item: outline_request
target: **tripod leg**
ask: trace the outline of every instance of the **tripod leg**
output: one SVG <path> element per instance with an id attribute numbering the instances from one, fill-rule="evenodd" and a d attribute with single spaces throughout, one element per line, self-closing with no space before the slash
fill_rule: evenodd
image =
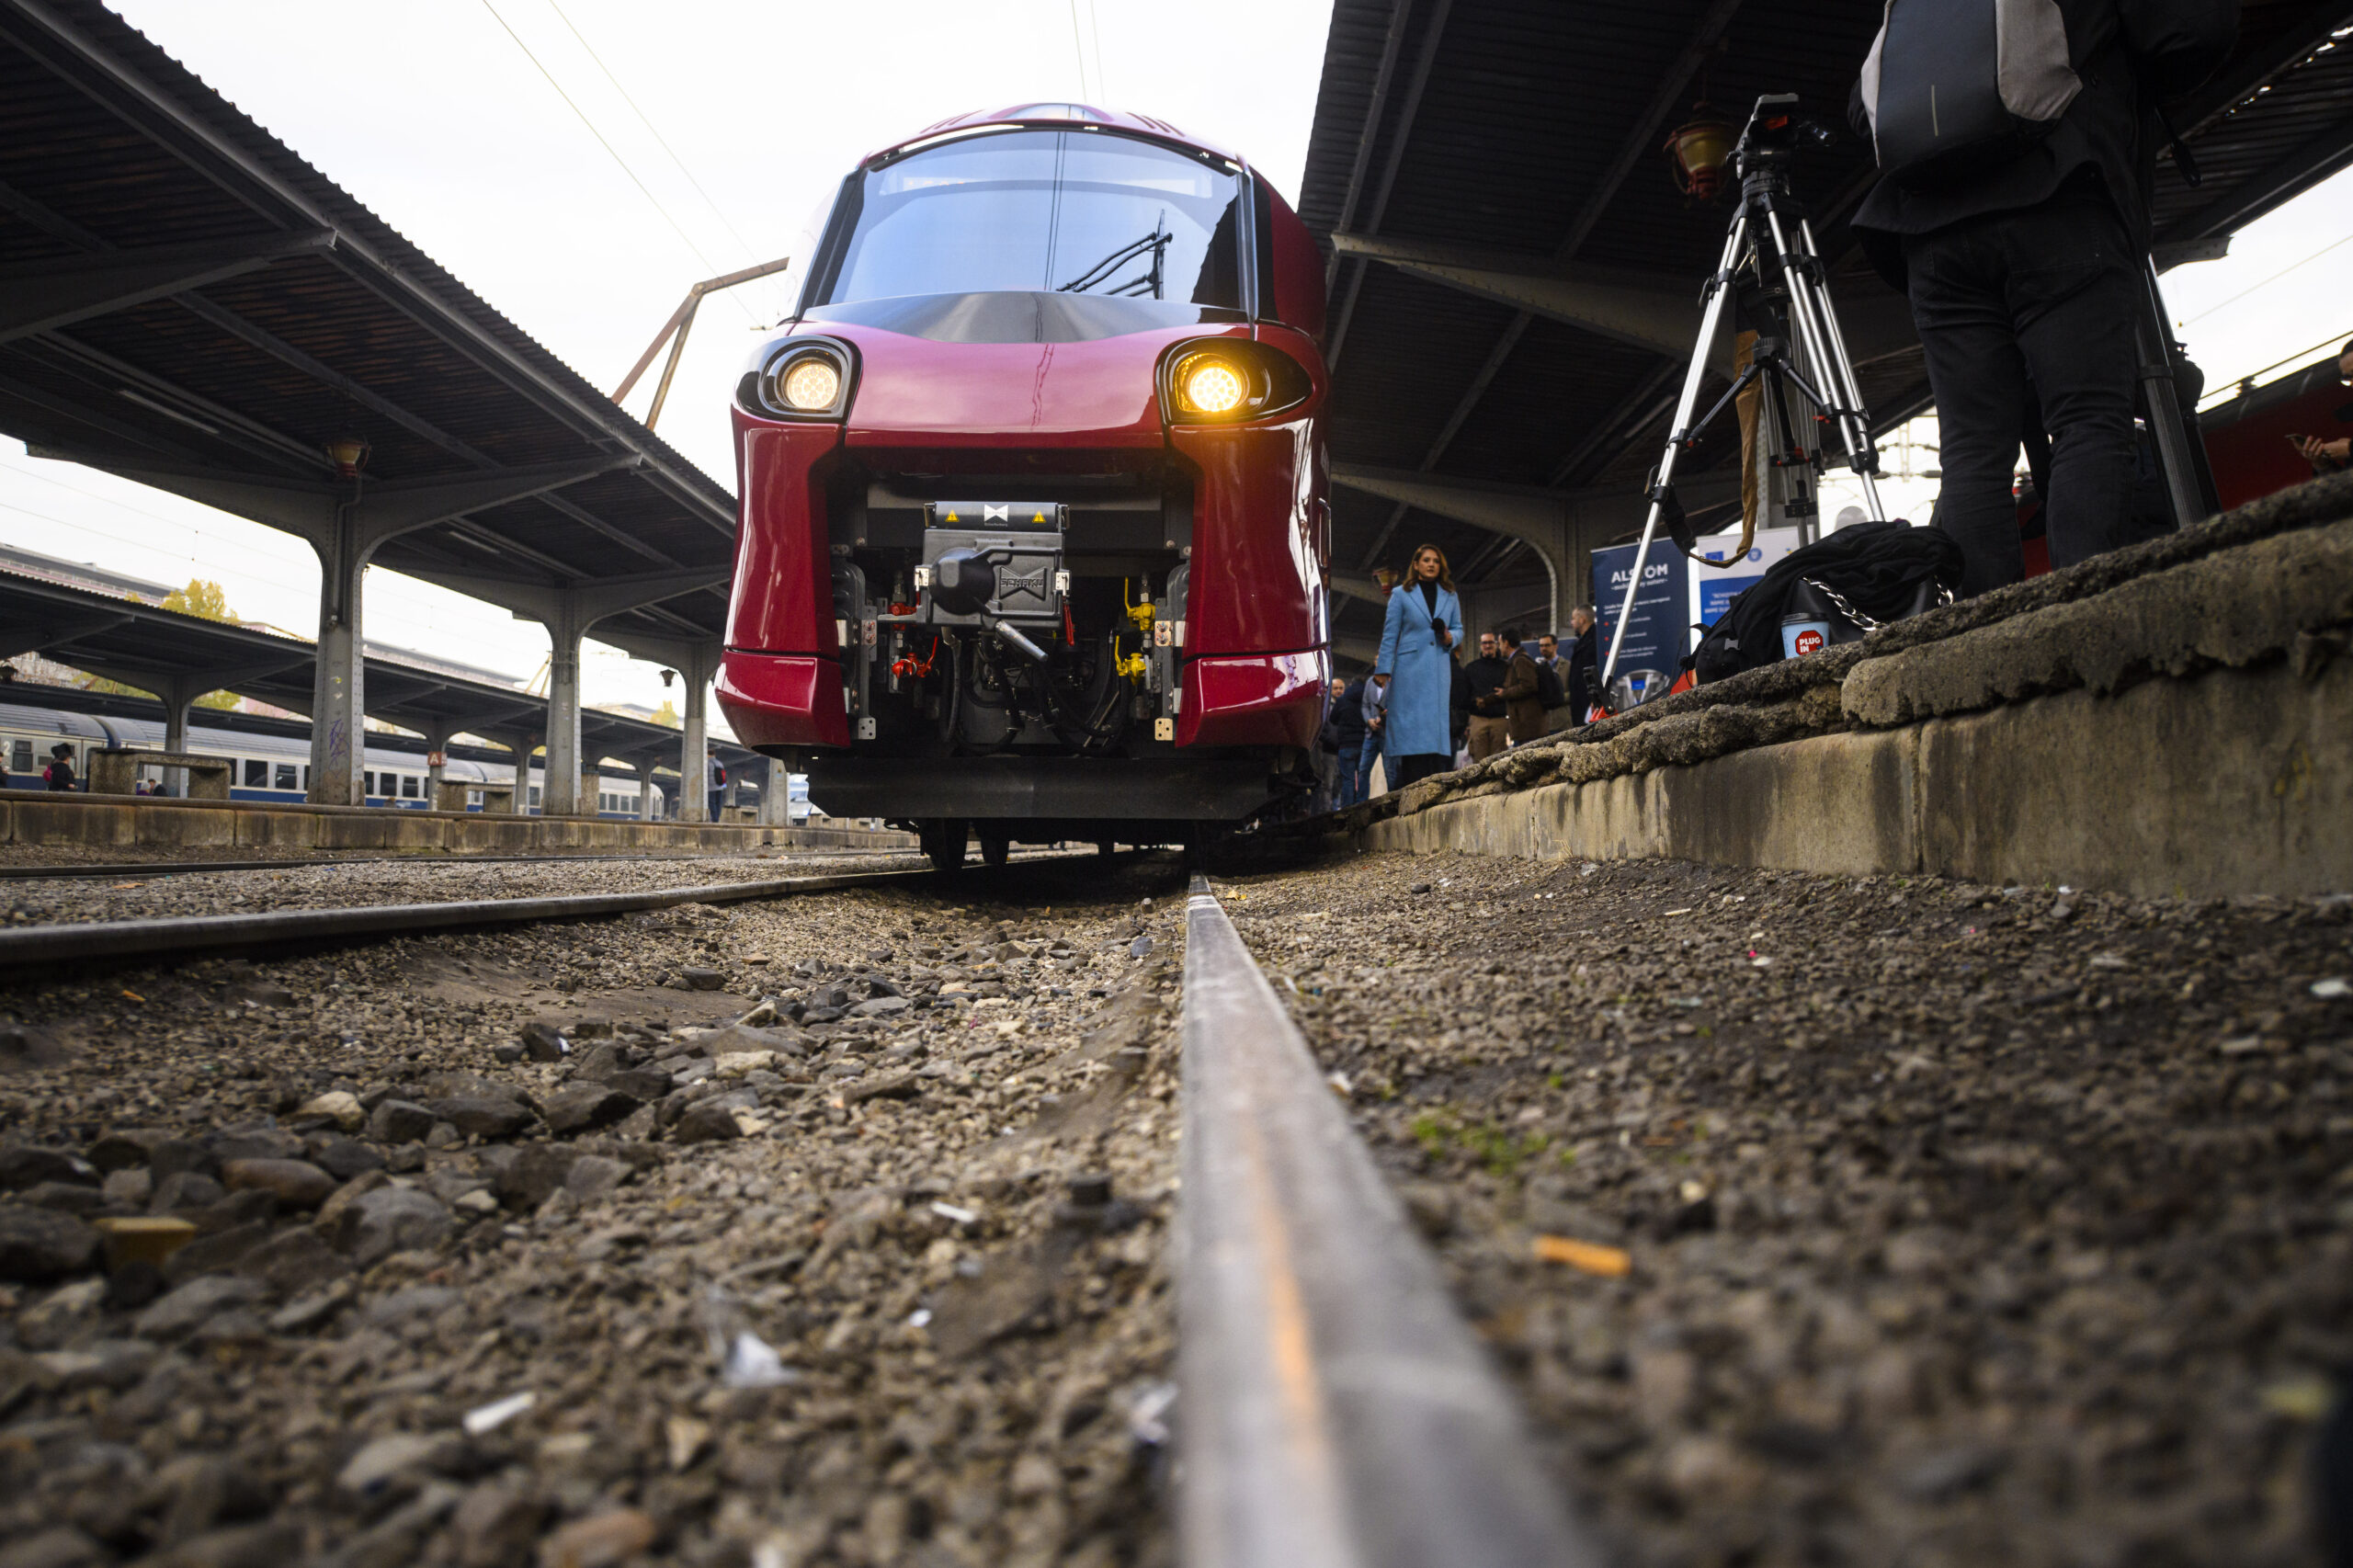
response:
<path id="1" fill-rule="evenodd" d="M 1797 231 L 1805 249 L 1797 252 L 1789 246 L 1779 212 L 1767 208 L 1767 224 L 1789 290 L 1790 316 L 1809 363 L 1819 369 L 1837 405 L 1833 412 L 1851 465 L 1861 483 L 1870 520 L 1884 521 L 1885 514 L 1874 481 L 1878 459 L 1862 414 L 1859 392 L 1826 290 L 1820 279 L 1818 258 L 1812 254 L 1809 230 L 1802 224 Z"/>
<path id="2" fill-rule="evenodd" d="M 1717 269 L 1709 283 L 1700 326 L 1657 474 L 1657 479 L 1606 658 L 1599 672 L 1600 699 L 1605 702 L 1645 566 L 1663 514 L 1659 493 L 1672 483 L 1675 465 L 1708 372 L 1708 358 L 1731 293 L 1730 278 L 1741 256 L 1748 236 L 1748 221 L 1745 212 L 1733 218 Z"/>
<path id="3" fill-rule="evenodd" d="M 2204 452 L 2193 449 L 2190 424 L 2185 419 L 2174 378 L 2170 340 L 2154 265 L 2145 263 L 2135 331 L 2140 360 L 2139 375 L 2176 528 L 2189 527 L 2208 515 L 2204 497 L 2211 480 L 2200 472 Z"/>

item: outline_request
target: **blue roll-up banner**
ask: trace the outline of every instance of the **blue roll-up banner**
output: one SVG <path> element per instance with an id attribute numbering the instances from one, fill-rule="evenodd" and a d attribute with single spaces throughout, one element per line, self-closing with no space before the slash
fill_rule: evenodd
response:
<path id="1" fill-rule="evenodd" d="M 1654 540 L 1643 563 L 1643 575 L 1616 665 L 1617 672 L 1643 669 L 1661 672 L 1671 683 L 1689 648 L 1689 567 L 1676 544 L 1663 537 Z M 1592 557 L 1593 599 L 1597 621 L 1599 658 L 1605 663 L 1634 561 L 1636 546 L 1631 544 L 1595 551 Z"/>

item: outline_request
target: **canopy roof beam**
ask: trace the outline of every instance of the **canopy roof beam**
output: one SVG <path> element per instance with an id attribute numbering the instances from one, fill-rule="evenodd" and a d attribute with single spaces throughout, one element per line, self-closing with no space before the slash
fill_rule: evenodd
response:
<path id="1" fill-rule="evenodd" d="M 88 318 L 118 312 L 259 269 L 287 256 L 331 248 L 335 237 L 332 231 L 322 230 L 240 240 L 114 251 L 100 257 L 74 256 L 0 267 L 0 343 L 51 331 Z"/>

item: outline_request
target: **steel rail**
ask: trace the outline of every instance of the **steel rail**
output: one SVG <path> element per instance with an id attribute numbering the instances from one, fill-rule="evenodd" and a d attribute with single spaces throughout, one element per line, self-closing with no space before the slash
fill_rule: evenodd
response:
<path id="1" fill-rule="evenodd" d="M 847 873 L 620 892 L 504 900 L 477 900 L 122 921 L 66 923 L 0 928 L 0 971 L 25 966 L 271 946 L 350 937 L 381 938 L 447 929 L 600 917 L 692 903 L 743 902 L 870 886 L 938 875 L 927 869 Z"/>
<path id="2" fill-rule="evenodd" d="M 1203 879 L 1194 879 L 1188 903 L 1183 996 L 1183 1152 L 1179 1239 L 1180 1558 L 1186 1568 L 1597 1568 L 1605 1556 L 1535 1460 L 1520 1414 L 1449 1301 L 1437 1267 L 1349 1125 L 1302 1040 Z"/>
<path id="3" fill-rule="evenodd" d="M 752 858 L 722 851 L 699 850 L 672 853 L 504 856 L 367 854 L 325 858 L 226 861 L 156 862 L 91 865 L 66 864 L 0 868 L 0 881 L 108 878 L 153 879 L 180 875 L 213 874 L 357 866 L 389 866 L 408 869 L 555 863 L 584 864 L 663 860 L 685 861 Z M 865 849 L 849 846 L 806 846 L 796 853 L 817 855 L 905 857 L 922 853 L 917 848 L 892 846 Z"/>

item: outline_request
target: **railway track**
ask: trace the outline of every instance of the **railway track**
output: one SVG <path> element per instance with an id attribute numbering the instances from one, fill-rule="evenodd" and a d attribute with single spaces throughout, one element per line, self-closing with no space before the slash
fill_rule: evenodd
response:
<path id="1" fill-rule="evenodd" d="M 1449 1299 L 1436 1266 L 1352 1129 L 1289 1016 L 1203 879 L 1188 890 L 1184 980 L 1184 1181 L 1178 1229 L 1183 1258 L 1179 1352 L 1187 1478 L 1180 1516 L 1184 1562 L 1199 1568 L 1594 1568 L 1604 1561 L 1533 1458 L 1524 1421 Z"/>
<path id="2" fill-rule="evenodd" d="M 362 938 L 382 939 L 442 931 L 597 918 L 695 904 L 722 905 L 939 877 L 933 869 L 908 869 L 726 882 L 631 892 L 542 897 L 403 903 L 136 920 L 81 922 L 0 928 L 0 972 L 37 966 L 145 958 L 174 958 L 227 950 L 254 951 L 309 943 Z"/>
<path id="3" fill-rule="evenodd" d="M 2031 929 L 2049 896 L 1674 868 L 1531 867 L 1381 857 L 1189 889 L 1166 860 L 1074 857 L 944 880 L 907 870 L 632 893 L 646 920 L 468 924 L 222 965 L 184 947 L 122 955 L 97 983 L 60 963 L 12 971 L 6 1138 L 110 1167 L 102 1194 L 73 1190 L 68 1165 L 6 1151 L 0 1218 L 4 1267 L 28 1206 L 103 1217 L 146 1204 L 203 1224 L 203 1256 L 154 1303 L 91 1274 L 6 1282 L 21 1392 L 0 1420 L 0 1549 L 63 1522 L 118 1554 L 180 1530 L 280 1530 L 254 1560 L 592 1561 L 608 1528 L 654 1561 L 959 1564 L 1175 1560 L 1189 1568 L 1800 1562 L 1830 1536 L 1865 1540 L 1870 1560 L 1958 1565 L 2051 1539 L 2151 1540 L 2145 1481 L 2170 1460 L 2119 1442 L 2169 1419 L 2197 1459 L 2171 1484 L 2203 1498 L 2291 1495 L 2330 1384 L 2293 1369 L 2345 1298 L 2339 1189 L 2297 1161 L 2325 1136 L 2292 1096 L 2332 1096 L 2340 1033 L 2341 907 L 2200 910 L 2077 896 L 2070 931 L 2096 947 L 2063 976 Z M 188 1184 L 269 1151 L 337 1171 L 328 1210 Z M 2209 970 L 2211 1027 L 2262 1004 L 2305 1049 L 2178 1040 L 2179 976 Z M 165 1482 L 235 1454 L 241 1516 L 211 1520 Z M 2295 1521 L 2245 1506 L 2264 1551 L 2192 1551 L 2183 1560 L 2290 1562 Z M 74 1468 L 129 1432 L 149 1451 L 133 1477 Z M 1659 933 L 1740 962 L 1694 970 L 1655 961 Z M 2024 969 L 2015 1005 L 1955 964 Z M 1537 955 L 1519 977 L 1491 967 L 1503 927 Z M 725 971 L 718 993 L 662 988 L 688 963 Z M 1833 991 L 1862 1036 L 1820 1040 Z M 2071 1403 L 2095 1369 L 2113 1416 Z M 2212 1254 L 2244 1290 L 2200 1286 Z M 2174 1136 L 2193 1102 L 2220 1127 Z"/>
<path id="4" fill-rule="evenodd" d="M 57 865 L 0 868 L 0 881 L 19 881 L 154 879 L 172 876 L 372 865 L 403 866 L 471 866 L 562 863 L 591 864 L 671 859 L 685 861 L 713 858 L 708 852 L 639 855 L 416 856 L 357 855 L 300 858 L 231 861 L 139 862 L 101 865 Z M 922 852 L 912 848 L 887 847 L 865 850 L 844 848 L 829 852 L 912 858 Z M 775 858 L 778 851 L 743 858 Z"/>
<path id="5" fill-rule="evenodd" d="M 1195 879 L 1182 914 L 1183 1199 L 1170 1178 L 1159 1205 L 1129 1155 L 1108 1150 L 1122 1197 L 1140 1192 L 1155 1214 L 1145 1270 L 1165 1270 L 1172 1244 L 1188 1257 L 1176 1324 L 1187 1474 L 1182 1527 L 1187 1563 L 1388 1568 L 1417 1563 L 1581 1565 L 1591 1561 L 1532 1461 L 1514 1408 L 1446 1298 L 1431 1258 L 1410 1231 L 1206 882 Z M 926 908 L 1047 899 L 1120 877 L 1168 883 L 1126 856 L 1098 872 L 1093 857 L 1035 858 L 998 872 L 870 871 L 568 897 L 280 912 L 0 931 L 0 966 L 20 982 L 88 963 L 199 965 L 208 954 L 243 951 L 291 976 L 326 960 L 268 957 L 340 941 L 363 967 L 384 938 L 466 933 L 471 963 L 497 963 L 500 944 L 571 941 L 560 922 L 696 906 L 756 910 L 777 931 L 776 901 L 847 894 L 869 911 L 853 927 L 892 926 Z M 1169 980 L 1154 932 L 1176 936 L 1165 910 L 1094 945 L 1126 985 L 1092 988 L 1131 1032 L 1173 1080 L 1176 1057 L 1135 1008 Z M 1004 1345 L 1005 1324 L 958 1302 L 953 1276 L 936 1290 L 938 1346 Z M 1042 1246 L 1067 1285 L 1066 1203 L 1047 1206 L 1043 1240 L 1020 1241 L 1026 1222 L 1009 1216 L 1007 1245 L 984 1264 L 983 1281 Z M 1121 1100 L 1120 1140 L 1173 1178 L 1174 1127 L 1153 1135 L 1150 1098 Z M 988 1047 L 1029 1021 L 938 995 L 932 1015 Z M 700 1149 L 666 1142 L 665 1170 L 691 1192 L 699 1167 L 723 1168 L 735 1142 Z M 974 1230 L 961 1216 L 1006 1206 L 951 1191 L 940 1225 L 950 1239 Z M 789 1102 L 818 1134 L 841 1122 L 842 1094 Z M 1071 1009 L 1076 987 L 1038 984 L 1022 1009 Z M 1020 1074 L 986 1072 L 969 1087 L 987 1102 L 1011 1093 Z M 460 1150 L 412 1167 L 449 1190 Z M 1158 1505 L 1133 1497 L 1124 1529 L 1150 1528 Z M 977 1149 L 1018 1143 L 1029 1107 Z M 1086 951 L 1074 938 L 1045 940 L 1039 958 Z M 1131 1096 L 1151 1077 L 1124 1066 L 1112 1080 Z M 166 989 L 165 972 L 131 977 L 141 996 Z M 959 1063 L 973 1051 L 933 1047 L 933 1063 Z M 1040 1124 L 1063 1114 L 1050 1092 L 1038 1100 Z M 958 1065 L 939 1080 L 945 1088 L 973 1076 Z M 868 1099 L 866 1116 L 886 1116 L 890 1099 Z M 1078 1105 L 1097 1081 L 1077 1071 Z"/>

